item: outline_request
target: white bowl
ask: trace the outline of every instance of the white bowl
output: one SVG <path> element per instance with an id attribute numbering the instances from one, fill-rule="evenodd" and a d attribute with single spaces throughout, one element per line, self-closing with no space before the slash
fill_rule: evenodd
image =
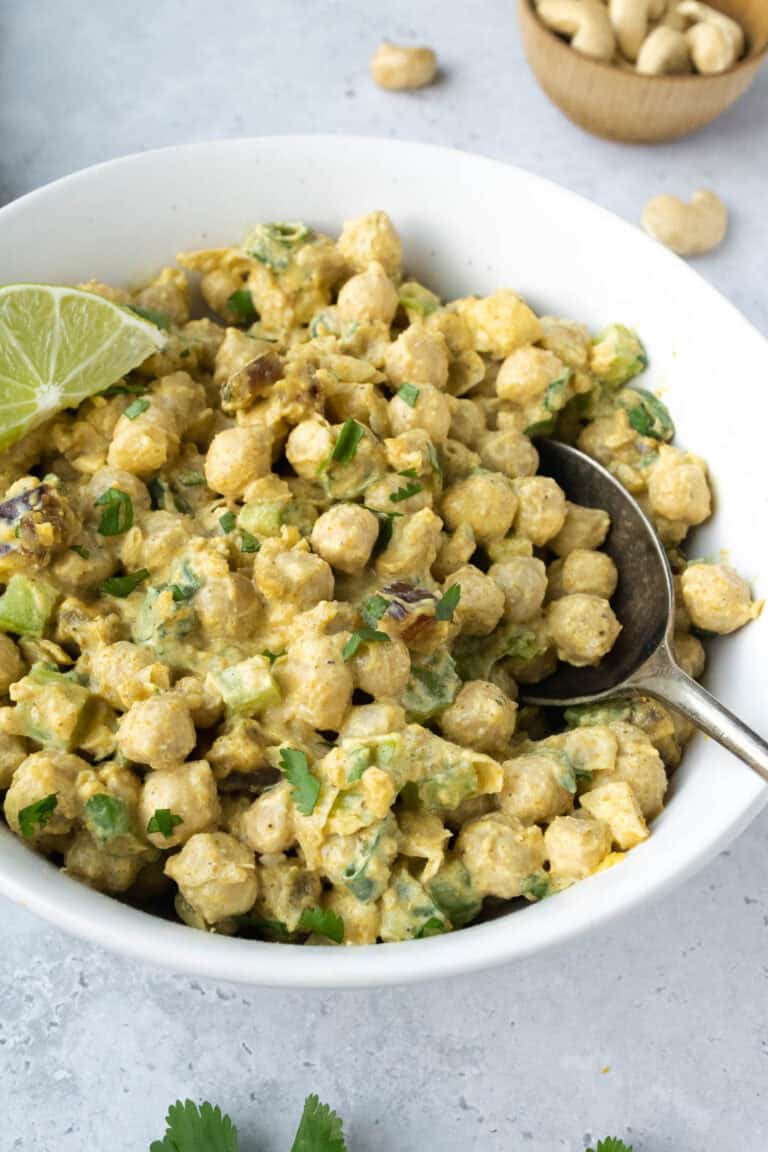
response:
<path id="1" fill-rule="evenodd" d="M 250 224 L 261 220 L 302 219 L 334 233 L 344 219 L 374 208 L 386 208 L 402 234 L 408 270 L 448 296 L 513 287 L 541 311 L 585 320 L 596 328 L 615 319 L 638 328 L 650 352 L 652 387 L 665 389 L 683 443 L 709 459 L 717 487 L 717 516 L 696 538 L 696 555 L 727 548 L 734 564 L 764 590 L 768 573 L 766 429 L 768 423 L 768 345 L 740 314 L 682 262 L 621 220 L 554 184 L 491 160 L 419 144 L 344 137 L 286 137 L 216 142 L 145 153 L 91 168 L 35 192 L 0 211 L 2 280 L 75 282 L 91 278 L 128 285 L 144 279 L 180 249 L 236 242 Z M 697 737 L 674 778 L 667 808 L 654 824 L 652 837 L 621 864 L 549 900 L 448 936 L 407 943 L 344 949 L 275 945 L 206 934 L 152 917 L 90 890 L 49 865 L 3 827 L 0 831 L 0 891 L 65 929 L 125 954 L 195 974 L 268 985 L 353 986 L 407 982 L 464 972 L 515 959 L 566 941 L 621 912 L 642 915 L 641 903 L 689 875 L 742 829 L 768 798 L 768 791 L 756 776 L 710 741 Z M 767 617 L 712 647 L 709 685 L 753 726 L 766 725 L 766 680 L 761 670 L 768 626 Z"/>

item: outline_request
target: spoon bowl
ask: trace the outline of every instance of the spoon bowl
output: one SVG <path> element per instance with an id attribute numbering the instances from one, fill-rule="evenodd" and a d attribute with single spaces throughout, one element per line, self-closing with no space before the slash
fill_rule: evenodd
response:
<path id="1" fill-rule="evenodd" d="M 673 654 L 675 598 L 673 578 L 666 553 L 648 517 L 627 490 L 604 467 L 584 453 L 557 440 L 543 438 L 537 441 L 540 460 L 539 472 L 554 479 L 574 503 L 607 511 L 612 521 L 604 548 L 616 565 L 620 579 L 611 604 L 623 628 L 611 652 L 595 667 L 578 668 L 561 663 L 553 674 L 521 695 L 526 703 L 543 706 L 566 706 L 594 703 L 632 695 L 648 695 L 672 706 L 746 763 L 768 783 L 768 743 L 739 720 L 679 667 Z"/>

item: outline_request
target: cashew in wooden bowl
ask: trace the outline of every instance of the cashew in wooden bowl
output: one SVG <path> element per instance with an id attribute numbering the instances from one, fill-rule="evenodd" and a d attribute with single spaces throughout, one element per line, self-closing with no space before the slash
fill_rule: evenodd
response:
<path id="1" fill-rule="evenodd" d="M 685 256 L 704 254 L 717 247 L 724 239 L 728 225 L 728 211 L 724 203 L 713 191 L 700 190 L 694 193 L 689 204 L 669 194 L 658 195 L 647 202 L 642 217 L 642 225 L 646 232 L 678 254 Z"/>

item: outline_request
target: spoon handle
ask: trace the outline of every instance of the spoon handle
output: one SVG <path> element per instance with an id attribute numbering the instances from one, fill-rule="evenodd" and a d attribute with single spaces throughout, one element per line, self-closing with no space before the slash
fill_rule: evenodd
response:
<path id="1" fill-rule="evenodd" d="M 672 706 L 685 715 L 699 728 L 742 760 L 768 783 L 768 743 L 720 703 L 699 684 L 676 666 L 672 665 L 668 670 L 662 670 L 636 681 L 634 687 Z"/>

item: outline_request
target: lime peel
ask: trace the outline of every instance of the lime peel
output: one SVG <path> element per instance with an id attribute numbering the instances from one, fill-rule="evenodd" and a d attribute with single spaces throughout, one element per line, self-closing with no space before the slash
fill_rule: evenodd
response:
<path id="1" fill-rule="evenodd" d="M 59 285 L 16 284 L 0 287 L 0 449 L 6 448 L 57 412 L 78 406 L 84 399 L 110 386 L 166 344 L 167 337 L 157 326 L 124 307 L 86 290 Z"/>

